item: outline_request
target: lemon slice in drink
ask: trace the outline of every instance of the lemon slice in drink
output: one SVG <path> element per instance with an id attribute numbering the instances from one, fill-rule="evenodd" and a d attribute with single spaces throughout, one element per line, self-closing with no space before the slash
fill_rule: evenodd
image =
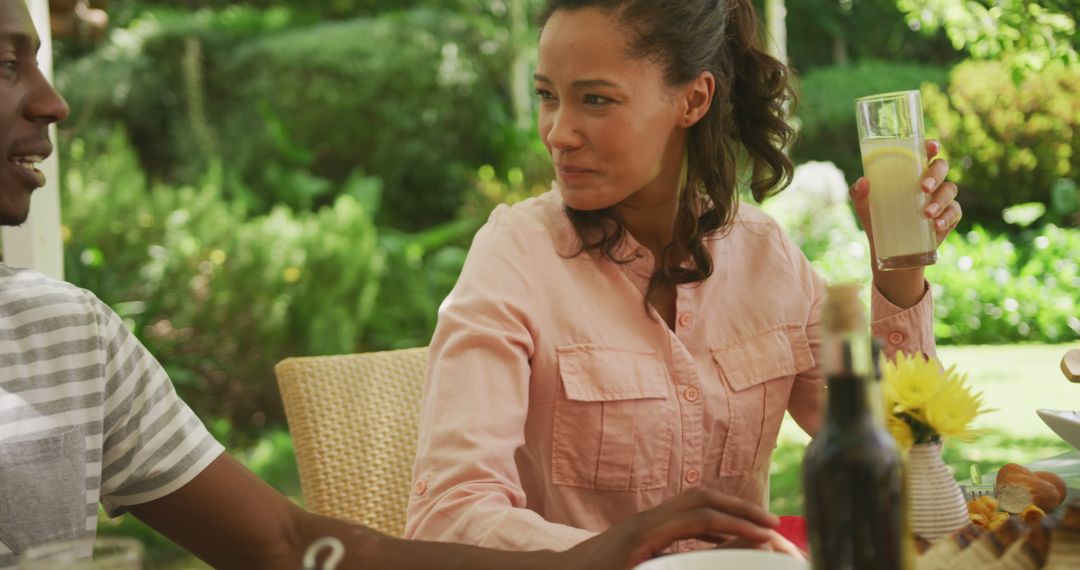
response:
<path id="1" fill-rule="evenodd" d="M 864 157 L 864 174 L 873 181 L 904 180 L 910 180 L 913 175 L 918 176 L 922 169 L 922 159 L 909 149 L 900 147 L 886 147 L 872 150 Z"/>

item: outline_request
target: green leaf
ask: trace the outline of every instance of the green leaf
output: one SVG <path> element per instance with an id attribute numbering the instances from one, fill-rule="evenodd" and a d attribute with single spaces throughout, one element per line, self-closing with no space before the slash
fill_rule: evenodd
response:
<path id="1" fill-rule="evenodd" d="M 1037 202 L 1028 202 L 1009 207 L 1002 211 L 1002 218 L 1008 223 L 1022 227 L 1028 227 L 1045 214 L 1047 208 L 1044 204 Z"/>

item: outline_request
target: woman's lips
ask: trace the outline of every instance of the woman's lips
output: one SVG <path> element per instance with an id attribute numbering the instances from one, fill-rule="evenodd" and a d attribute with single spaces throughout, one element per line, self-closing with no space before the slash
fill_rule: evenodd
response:
<path id="1" fill-rule="evenodd" d="M 584 168 L 571 166 L 559 166 L 557 170 L 559 179 L 567 183 L 573 183 L 582 181 L 596 174 L 596 171 Z"/>

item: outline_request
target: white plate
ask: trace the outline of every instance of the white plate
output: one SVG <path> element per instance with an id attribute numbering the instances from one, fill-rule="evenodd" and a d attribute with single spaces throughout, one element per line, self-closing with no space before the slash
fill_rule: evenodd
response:
<path id="1" fill-rule="evenodd" d="M 678 554 L 656 558 L 639 565 L 633 570 L 741 570 L 745 569 L 762 570 L 810 570 L 809 562 L 791 556 L 758 550 L 740 549 L 718 549 Z"/>
<path id="2" fill-rule="evenodd" d="M 1080 451 L 1080 412 L 1074 411 L 1065 411 L 1045 409 L 1040 409 L 1036 412 L 1044 422 L 1049 427 L 1062 439 L 1076 449 Z"/>

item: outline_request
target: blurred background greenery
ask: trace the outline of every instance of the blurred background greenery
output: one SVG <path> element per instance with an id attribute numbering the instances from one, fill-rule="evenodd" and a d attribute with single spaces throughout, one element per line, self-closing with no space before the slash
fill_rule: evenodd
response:
<path id="1" fill-rule="evenodd" d="M 271 366 L 284 357 L 422 346 L 429 341 L 439 304 L 454 283 L 473 234 L 495 204 L 541 193 L 550 185 L 550 166 L 535 133 L 531 87 L 539 0 L 112 0 L 92 3 L 109 11 L 110 26 L 100 40 L 69 38 L 56 42 L 56 81 L 72 106 L 71 118 L 59 128 L 67 278 L 111 304 L 166 367 L 181 394 L 224 442 L 273 485 L 299 499 L 295 465 Z M 846 186 L 861 174 L 852 102 L 857 95 L 920 88 L 930 135 L 943 139 L 954 179 L 961 185 L 965 217 L 931 271 L 941 345 L 1015 344 L 1011 382 L 1020 384 L 1032 343 L 1075 343 L 1080 336 L 1080 69 L 1076 49 L 1077 4 L 1069 0 L 759 0 L 758 5 L 777 53 L 786 53 L 797 75 L 800 101 L 794 111 L 800 137 L 790 152 L 799 168 L 793 187 L 765 204 L 828 279 L 868 279 L 867 251 L 846 199 Z M 1002 451 L 990 460 L 1022 460 L 1060 448 L 1045 430 L 1020 433 L 1006 425 L 989 445 Z M 802 443 L 785 439 L 774 465 L 774 508 L 798 513 L 798 505 L 782 503 L 796 477 Z M 180 568 L 195 564 L 135 522 L 125 519 L 103 523 L 104 532 L 135 533 L 150 544 L 155 564 Z M 954 467 L 972 460 L 960 446 L 949 451 Z"/>

